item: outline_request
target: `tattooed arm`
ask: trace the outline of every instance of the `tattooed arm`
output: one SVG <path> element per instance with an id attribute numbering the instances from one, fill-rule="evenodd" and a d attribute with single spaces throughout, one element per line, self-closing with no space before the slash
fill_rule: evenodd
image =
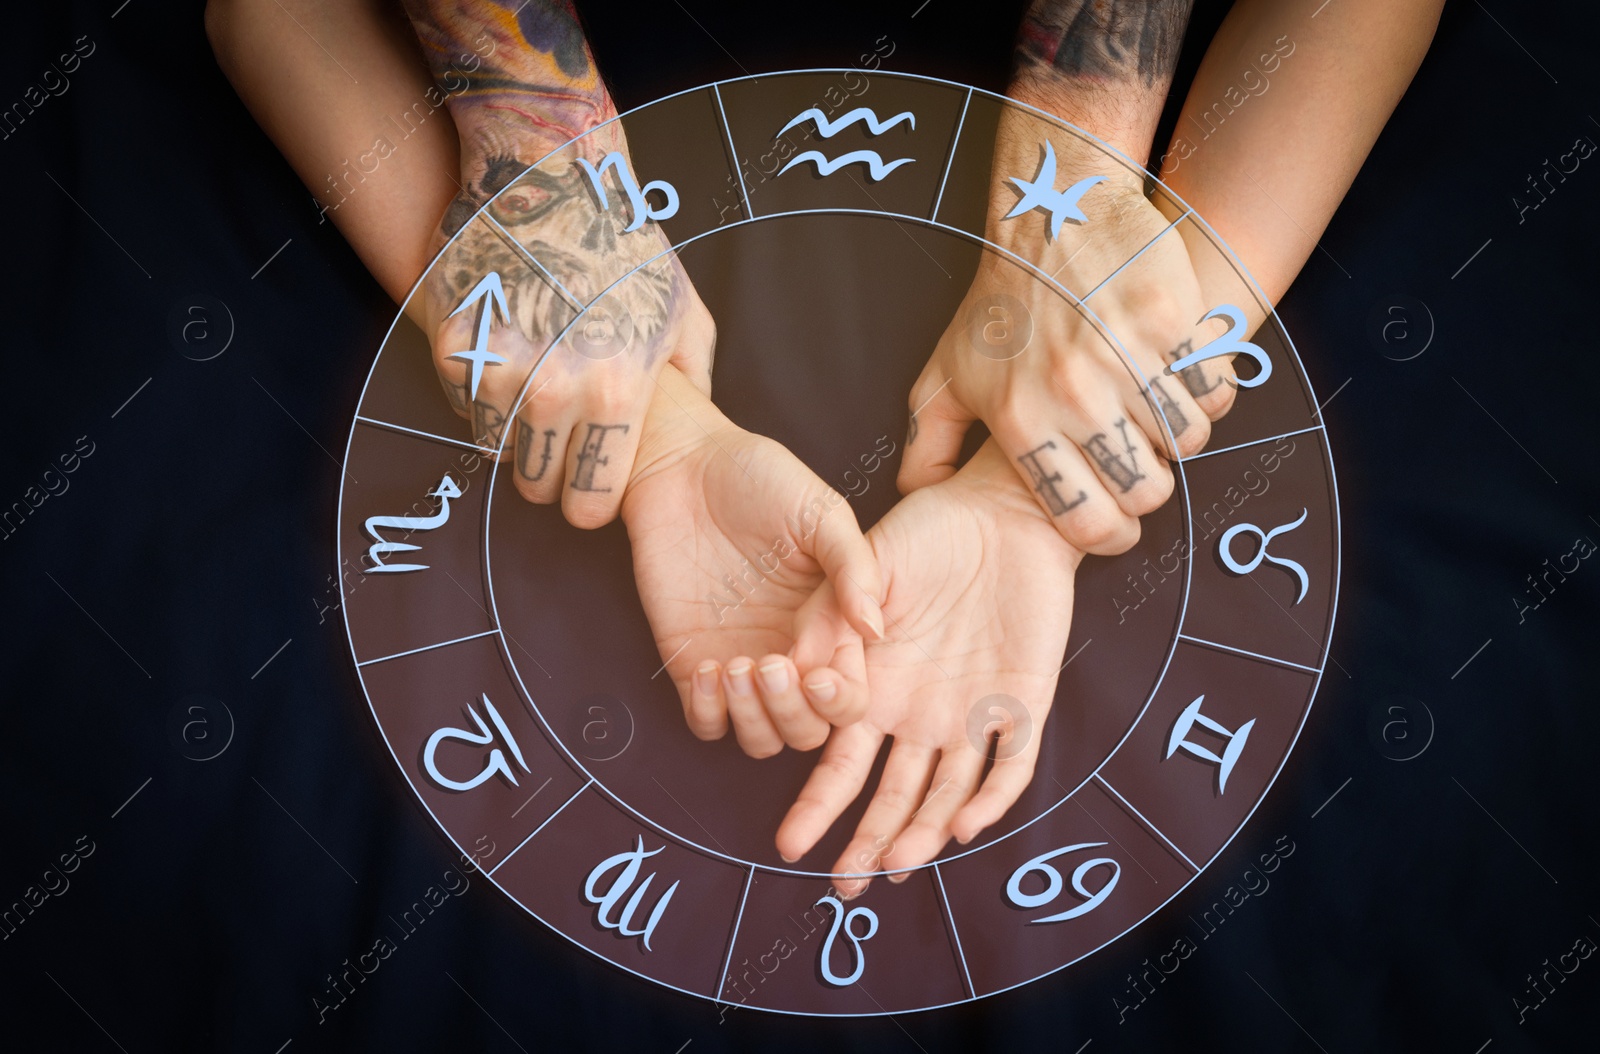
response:
<path id="1" fill-rule="evenodd" d="M 516 489 L 531 502 L 560 503 L 569 522 L 597 528 L 617 515 L 660 369 L 669 361 L 707 393 L 716 328 L 656 223 L 645 221 L 663 204 L 630 193 L 632 184 L 649 184 L 649 175 L 634 176 L 625 135 L 569 0 L 405 0 L 428 62 L 460 137 L 460 191 L 445 213 L 436 240 L 453 240 L 424 282 L 420 313 L 433 336 L 434 362 L 454 410 L 470 421 L 476 442 L 513 451 Z M 524 382 L 537 363 L 539 376 L 525 389 Z"/>
<path id="2" fill-rule="evenodd" d="M 1192 0 L 1034 0 L 1026 13 L 1017 44 L 1014 73 L 1008 94 L 1086 129 L 1141 164 L 1145 162 L 1171 82 L 1192 6 Z"/>
<path id="3" fill-rule="evenodd" d="M 1145 195 L 1142 171 L 1095 141 L 1020 109 L 1007 109 L 996 133 L 986 238 L 1039 268 L 1034 274 L 999 254 L 984 254 L 969 292 L 909 396 L 918 438 L 908 445 L 899 480 L 906 492 L 952 476 L 968 426 L 980 418 L 1064 538 L 1080 550 L 1104 555 L 1127 550 L 1139 537 L 1138 517 L 1163 504 L 1174 486 L 1169 459 L 1198 451 L 1232 400 L 1231 367 L 1219 360 L 1172 377 L 1164 368 L 1186 341 L 1204 343 L 1213 326 L 1196 326 L 1206 309 L 1182 239 L 1160 237 L 1171 221 Z M 1138 164 L 1146 159 L 1187 23 L 1191 0 L 1034 0 L 1020 33 L 1011 96 L 1083 127 Z"/>

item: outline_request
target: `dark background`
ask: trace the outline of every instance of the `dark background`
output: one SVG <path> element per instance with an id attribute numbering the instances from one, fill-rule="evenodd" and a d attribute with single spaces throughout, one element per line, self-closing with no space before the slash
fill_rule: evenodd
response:
<path id="1" fill-rule="evenodd" d="M 311 997 L 456 862 L 383 755 L 335 613 L 333 528 L 340 454 L 363 376 L 395 311 L 243 110 L 211 60 L 198 5 L 104 0 L 12 12 L 0 107 L 9 107 L 81 35 L 95 44 L 70 84 L 0 145 L 6 215 L 10 404 L 0 439 L 0 508 L 9 507 L 77 448 L 70 484 L 0 542 L 4 606 L 0 901 L 9 904 L 74 846 L 94 850 L 0 948 L 0 1023 L 8 1050 L 576 1049 L 660 1051 L 735 1049 L 1360 1050 L 1564 1050 L 1593 1045 L 1600 957 L 1562 975 L 1553 964 L 1581 938 L 1600 946 L 1592 819 L 1597 718 L 1588 664 L 1599 626 L 1600 564 L 1587 559 L 1534 611 L 1512 599 L 1600 525 L 1590 434 L 1596 421 L 1592 327 L 1600 160 L 1587 160 L 1535 210 L 1526 179 L 1584 136 L 1600 140 L 1593 25 L 1584 5 L 1451 4 L 1426 63 L 1280 312 L 1324 400 L 1345 515 L 1343 601 L 1328 674 L 1297 751 L 1249 827 L 1188 891 L 1131 934 L 1064 973 L 964 1008 L 883 1020 L 782 1019 L 671 995 L 579 953 L 482 884 L 447 903 L 321 1026 Z M 851 64 L 885 34 L 896 46 L 885 67 L 1002 89 L 1017 5 L 829 3 L 788 6 L 692 2 L 584 10 L 620 108 L 744 71 Z M 191 362 L 168 328 L 199 296 L 225 303 L 237 333 L 220 358 Z M 1188 919 L 1221 897 L 1282 835 L 1295 850 L 1213 937 Z M 1132 1012 L 1126 976 L 1184 935 L 1199 948 Z M 176 733 L 193 706 L 232 741 L 210 762 Z M 1192 28 L 1186 77 L 1222 11 L 1212 4 Z M 1533 1003 L 1529 975 L 1549 971 L 1554 990 Z"/>

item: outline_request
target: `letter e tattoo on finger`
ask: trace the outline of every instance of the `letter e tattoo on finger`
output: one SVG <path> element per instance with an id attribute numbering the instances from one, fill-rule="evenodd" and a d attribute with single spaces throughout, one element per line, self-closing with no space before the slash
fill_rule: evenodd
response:
<path id="1" fill-rule="evenodd" d="M 1055 442 L 1051 440 L 1018 457 L 1018 461 L 1025 469 L 1035 490 L 1045 502 L 1047 508 L 1054 517 L 1064 514 L 1087 500 L 1086 492 L 1080 490 L 1076 498 L 1069 502 L 1062 495 L 1057 485 L 1064 478 L 1057 472 L 1051 472 L 1040 456 L 1042 451 L 1056 448 Z"/>
<path id="2" fill-rule="evenodd" d="M 577 462 L 572 485 L 573 489 L 594 492 L 608 492 L 613 488 L 595 486 L 595 468 L 609 464 L 609 457 L 600 456 L 603 445 L 607 435 L 618 430 L 625 434 L 629 431 L 629 424 L 604 425 L 591 423 L 587 427 L 587 435 L 577 454 Z"/>

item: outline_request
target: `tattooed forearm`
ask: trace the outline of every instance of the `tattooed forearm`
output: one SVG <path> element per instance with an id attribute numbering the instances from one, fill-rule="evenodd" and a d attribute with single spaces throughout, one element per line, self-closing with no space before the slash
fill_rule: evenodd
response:
<path id="1" fill-rule="evenodd" d="M 1139 481 L 1146 477 L 1138 468 L 1135 448 L 1128 435 L 1129 422 L 1124 418 L 1119 418 L 1114 425 L 1118 432 L 1122 449 L 1118 451 L 1109 441 L 1106 433 L 1100 433 L 1090 438 L 1083 448 L 1105 475 L 1115 482 L 1123 493 L 1127 493 Z"/>
<path id="2" fill-rule="evenodd" d="M 1053 472 L 1041 456 L 1043 451 L 1056 449 L 1056 443 L 1051 440 L 1018 457 L 1018 461 L 1026 472 L 1034 489 L 1040 496 L 1052 516 L 1062 515 L 1086 501 L 1088 495 L 1082 490 L 1069 502 L 1062 494 L 1058 486 L 1063 478 L 1059 472 Z"/>
<path id="3" fill-rule="evenodd" d="M 1017 49 L 1018 72 L 1048 72 L 1065 77 L 1118 82 L 1138 79 L 1147 87 L 1164 90 L 1171 81 L 1193 0 L 1034 0 L 1025 17 Z"/>
<path id="4" fill-rule="evenodd" d="M 571 485 L 572 489 L 596 492 L 609 492 L 612 488 L 608 486 L 597 486 L 595 480 L 596 467 L 608 465 L 611 458 L 600 456 L 607 434 L 618 430 L 625 435 L 629 432 L 629 424 L 606 425 L 591 423 L 587 425 L 586 437 L 576 456 L 576 465 Z"/>
<path id="5" fill-rule="evenodd" d="M 446 220 L 446 234 L 454 233 L 477 206 L 500 190 L 545 152 L 607 121 L 617 113 L 592 58 L 570 0 L 404 0 L 435 79 L 448 92 L 449 108 L 462 140 L 463 195 Z"/>

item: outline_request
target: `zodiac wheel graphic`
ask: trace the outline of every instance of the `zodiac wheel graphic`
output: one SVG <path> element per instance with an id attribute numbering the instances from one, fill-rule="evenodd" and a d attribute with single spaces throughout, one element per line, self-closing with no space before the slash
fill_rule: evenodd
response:
<path id="1" fill-rule="evenodd" d="M 1229 279 L 1227 299 L 1207 305 L 1217 341 L 1172 353 L 1174 375 L 1215 354 L 1234 353 L 1240 391 L 1204 451 L 1172 462 L 1177 490 L 1126 555 L 1083 562 L 1057 694 L 1030 787 L 1000 822 L 894 884 L 880 880 L 847 903 L 832 893 L 828 871 L 863 812 L 865 795 L 807 857 L 790 864 L 777 855 L 772 832 L 815 762 L 815 753 L 748 759 L 730 739 L 706 744 L 690 734 L 637 599 L 623 525 L 585 533 L 520 498 L 495 461 L 500 449 L 470 440 L 439 387 L 426 335 L 401 312 L 370 371 L 347 447 L 337 526 L 341 565 L 362 568 L 345 579 L 343 608 L 356 669 L 386 745 L 427 813 L 509 898 L 574 943 L 636 976 L 715 1002 L 806 1015 L 878 1015 L 939 1007 L 994 995 L 1070 966 L 1127 933 L 1177 895 L 1241 830 L 1282 769 L 1306 719 L 1327 658 L 1338 592 L 1339 525 L 1333 463 L 1310 383 L 1273 308 L 1206 223 L 1146 172 L 1065 122 L 978 89 L 929 78 L 852 70 L 807 70 L 729 80 L 667 97 L 623 115 L 630 153 L 577 164 L 601 211 L 607 192 L 627 198 L 628 238 L 654 219 L 719 324 L 715 401 L 736 423 L 779 440 L 850 499 L 865 528 L 895 502 L 891 459 L 907 423 L 906 395 L 982 259 L 1019 270 L 1121 347 L 1094 312 L 1096 295 L 1139 267 L 1142 250 L 1079 290 L 985 239 L 995 129 L 1007 111 L 1039 137 L 1040 167 L 1016 174 L 1015 222 L 1062 225 L 1093 180 L 1057 189 L 1054 158 L 1064 144 L 1101 149 L 1106 169 L 1137 173 L 1193 257 Z M 536 282 L 564 341 L 627 342 L 632 322 L 615 293 L 649 277 L 655 256 L 601 290 L 563 280 L 562 263 L 517 238 L 515 217 L 576 165 L 558 151 L 514 180 L 455 236 L 493 236 L 503 247 L 491 271 L 458 276 L 479 300 L 478 333 L 516 322 L 501 289 Z M 1027 352 L 1034 335 L 1028 309 L 1001 296 L 967 320 L 974 350 L 1001 361 Z M 1007 707 L 983 697 L 973 699 L 979 737 Z M 477 341 L 474 371 L 504 369 Z M 1243 304 L 1268 320 L 1246 335 Z"/>

